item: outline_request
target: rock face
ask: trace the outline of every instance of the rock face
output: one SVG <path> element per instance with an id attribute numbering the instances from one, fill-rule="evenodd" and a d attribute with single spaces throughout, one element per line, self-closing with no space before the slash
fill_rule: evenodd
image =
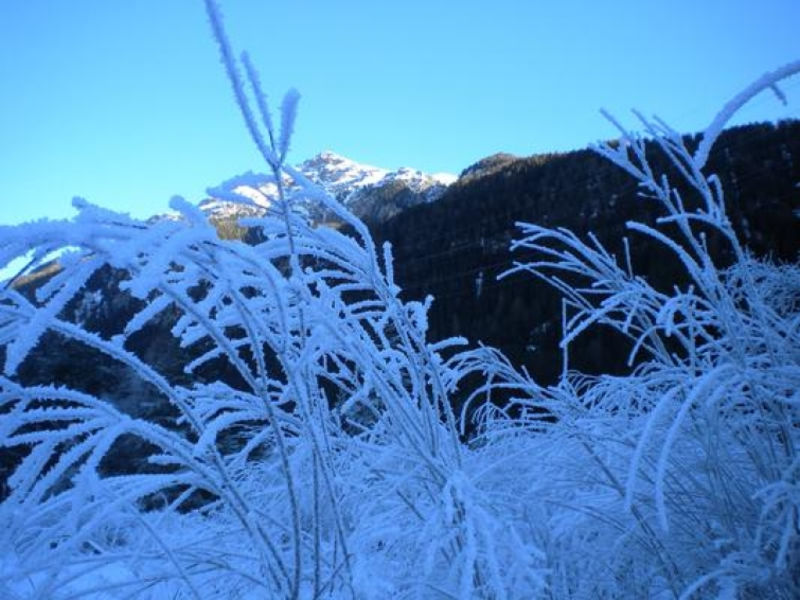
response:
<path id="1" fill-rule="evenodd" d="M 406 167 L 395 171 L 358 163 L 328 150 L 294 167 L 304 176 L 324 189 L 352 211 L 358 217 L 371 225 L 381 223 L 409 207 L 434 201 L 440 197 L 456 177 L 448 174 L 428 174 Z M 269 176 L 251 176 L 242 179 L 242 183 L 235 188 L 237 193 L 252 201 L 253 205 L 249 206 L 234 203 L 224 198 L 212 197 L 201 202 L 200 208 L 215 220 L 231 220 L 238 217 L 262 214 L 276 199 L 278 194 L 276 182 Z M 312 202 L 306 208 L 313 219 L 319 222 L 329 221 L 331 217 Z M 295 193 L 299 187 L 287 175 L 284 180 L 284 188 L 287 194 Z"/>

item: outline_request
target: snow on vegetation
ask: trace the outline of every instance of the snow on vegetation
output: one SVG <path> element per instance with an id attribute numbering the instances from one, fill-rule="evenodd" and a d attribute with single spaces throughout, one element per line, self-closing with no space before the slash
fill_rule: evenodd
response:
<path id="1" fill-rule="evenodd" d="M 642 361 L 630 377 L 588 377 L 566 371 L 559 385 L 543 389 L 494 349 L 466 347 L 463 340 L 427 341 L 426 303 L 402 302 L 393 279 L 391 249 L 377 249 L 367 230 L 341 203 L 285 163 L 297 96 L 290 93 L 282 105 L 279 131 L 272 123 L 256 74 L 245 55 L 243 80 L 213 0 L 206 0 L 210 20 L 243 117 L 276 182 L 286 172 L 299 186 L 290 193 L 278 185 L 275 209 L 248 222 L 263 229 L 263 241 L 255 246 L 221 240 L 202 212 L 177 197 L 171 204 L 184 218 L 144 223 L 81 201 L 73 221 L 42 221 L 1 229 L 0 266 L 33 251 L 29 272 L 61 247 L 60 269 L 30 296 L 7 284 L 0 293 L 0 450 L 8 468 L 0 514 L 0 598 L 358 598 L 797 598 L 800 594 L 800 268 L 752 259 L 731 230 L 716 177 L 702 172 L 703 160 L 721 126 L 717 119 L 695 155 L 662 122 L 641 122 L 694 192 L 694 199 L 678 197 L 672 182 L 649 169 L 642 138 L 621 128 L 621 142 L 596 149 L 637 179 L 644 194 L 659 201 L 663 216 L 657 229 L 631 222 L 628 227 L 661 241 L 685 268 L 691 284 L 668 295 L 654 289 L 595 241 L 525 223 L 515 244 L 539 257 L 510 265 L 510 270 L 544 278 L 564 292 L 565 346 L 586 328 L 605 323 L 629 336 Z M 47 331 L 95 349 L 126 366 L 179 415 L 173 423 L 155 423 L 123 413 L 107 400 L 60 384 L 25 385 L 17 370 Z M 103 337 L 64 317 L 64 307 L 104 264 L 127 273 L 119 286 L 144 302 L 116 336 Z M 172 381 L 130 349 L 130 338 L 165 310 L 177 315 L 173 334 L 196 355 L 183 369 L 189 376 L 211 363 L 234 374 L 237 384 Z M 103 461 L 116 445 L 134 437 L 147 443 L 149 467 L 132 472 L 110 472 Z M 353 236 L 309 224 L 294 202 L 318 202 L 352 226 Z M 721 236 L 736 258 L 731 267 L 718 269 L 706 251 L 706 235 Z M 795 63 L 758 81 L 759 91 L 800 70 Z M 466 401 L 457 415 L 453 410 L 456 394 Z"/>

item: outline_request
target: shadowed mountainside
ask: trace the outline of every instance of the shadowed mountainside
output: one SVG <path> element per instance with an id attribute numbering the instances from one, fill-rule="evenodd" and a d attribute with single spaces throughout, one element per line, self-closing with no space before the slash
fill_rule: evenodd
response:
<path id="1" fill-rule="evenodd" d="M 677 261 L 650 238 L 627 232 L 624 224 L 632 218 L 652 225 L 661 214 L 654 203 L 638 197 L 636 182 L 626 173 L 589 149 L 562 154 L 516 158 L 509 155 L 494 155 L 467 169 L 436 203 L 412 207 L 374 230 L 375 238 L 393 243 L 396 279 L 408 298 L 436 297 L 429 318 L 434 340 L 458 334 L 502 349 L 515 363 L 525 365 L 540 383 L 552 383 L 560 372 L 561 300 L 557 290 L 529 276 L 517 275 L 497 281 L 497 276 L 524 256 L 510 253 L 509 244 L 516 235 L 515 223 L 521 221 L 570 229 L 584 238 L 590 231 L 618 257 L 623 257 L 623 236 L 630 237 L 634 270 L 667 291 L 685 282 Z M 721 135 L 705 171 L 718 174 L 725 192 L 729 215 L 741 239 L 755 254 L 785 261 L 796 261 L 800 242 L 800 121 L 789 121 L 777 125 L 763 124 L 732 128 Z M 570 346 L 570 367 L 589 373 L 625 373 L 629 344 L 611 331 L 593 327 Z M 724 264 L 726 251 L 713 236 L 708 244 Z M 662 155 L 652 151 L 652 165 L 670 171 Z M 694 196 L 684 189 L 683 199 L 690 207 Z M 687 144 L 696 145 L 697 138 L 686 137 Z"/>

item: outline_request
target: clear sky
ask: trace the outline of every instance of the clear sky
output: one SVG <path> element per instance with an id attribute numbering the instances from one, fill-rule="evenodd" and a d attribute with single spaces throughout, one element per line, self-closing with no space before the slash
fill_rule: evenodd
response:
<path id="1" fill-rule="evenodd" d="M 432 172 L 457 172 L 483 157 L 502 150 L 522 155 L 579 148 L 615 133 L 597 112 L 602 106 L 627 120 L 630 107 L 660 115 L 680 131 L 700 130 L 728 98 L 763 72 L 800 57 L 800 0 L 549 0 L 396 0 L 295 0 L 219 0 L 234 47 L 249 50 L 275 105 L 287 87 L 294 86 L 303 94 L 290 162 L 299 162 L 327 148 L 361 162 L 389 168 L 408 166 Z M 71 215 L 70 199 L 74 195 L 142 217 L 163 211 L 173 193 L 199 202 L 206 187 L 245 170 L 264 170 L 235 109 L 200 0 L 0 0 L 0 223 Z M 800 80 L 788 81 L 789 108 L 782 108 L 773 97 L 758 98 L 739 121 L 800 117 Z"/>

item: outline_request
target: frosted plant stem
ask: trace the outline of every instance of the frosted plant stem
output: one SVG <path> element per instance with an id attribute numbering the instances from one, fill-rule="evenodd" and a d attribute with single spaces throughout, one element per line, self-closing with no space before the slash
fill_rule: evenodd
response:
<path id="1" fill-rule="evenodd" d="M 136 516 L 137 520 L 148 532 L 165 554 L 173 565 L 180 576 L 186 583 L 195 599 L 202 600 L 202 597 L 183 567 L 172 551 L 169 546 L 152 526 L 142 516 L 134 507 L 133 512 Z"/>
<path id="2" fill-rule="evenodd" d="M 676 585 L 679 575 L 678 567 L 669 559 L 667 551 L 660 538 L 647 522 L 636 505 L 631 505 L 631 511 L 643 532 L 647 535 L 652 542 L 654 548 L 658 559 L 661 564 L 664 571 L 668 576 L 668 581 L 674 597 L 678 597 L 678 589 Z M 602 460 L 594 451 L 586 440 L 582 439 L 581 443 L 588 453 L 600 467 L 607 479 L 618 493 L 621 498 L 625 499 L 625 490 L 621 483 Z"/>
<path id="3" fill-rule="evenodd" d="M 717 115 L 706 129 L 702 140 L 695 153 L 693 158 L 698 170 L 705 165 L 712 147 L 725 126 L 734 114 L 755 96 L 770 88 L 774 88 L 778 82 L 800 72 L 800 59 L 789 63 L 773 71 L 766 73 L 755 81 L 729 101 Z"/>

